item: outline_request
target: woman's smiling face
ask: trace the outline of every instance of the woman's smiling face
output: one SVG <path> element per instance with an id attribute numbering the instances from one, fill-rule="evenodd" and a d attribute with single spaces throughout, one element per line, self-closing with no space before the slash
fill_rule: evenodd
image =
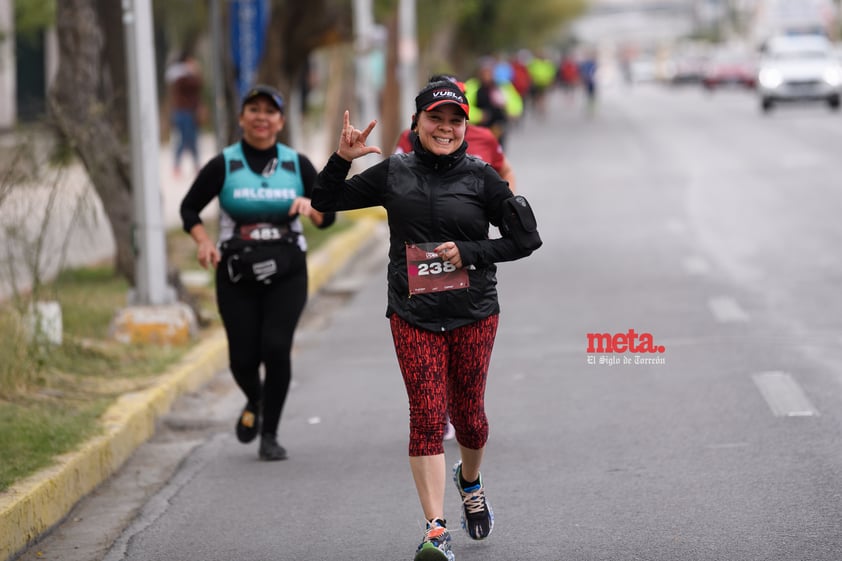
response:
<path id="1" fill-rule="evenodd" d="M 466 117 L 457 104 L 446 103 L 427 111 L 421 111 L 418 117 L 416 129 L 421 144 L 428 152 L 438 155 L 446 155 L 454 152 L 463 144 L 467 122 Z"/>
<path id="2" fill-rule="evenodd" d="M 267 148 L 274 145 L 277 141 L 277 136 L 284 126 L 284 115 L 268 97 L 261 95 L 244 104 L 240 115 L 239 122 L 244 139 L 251 145 L 257 148 Z"/>

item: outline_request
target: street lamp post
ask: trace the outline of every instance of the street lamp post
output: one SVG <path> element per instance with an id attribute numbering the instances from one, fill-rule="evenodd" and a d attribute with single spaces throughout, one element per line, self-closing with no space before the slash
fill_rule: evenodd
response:
<path id="1" fill-rule="evenodd" d="M 398 52 L 400 87 L 400 109 L 403 113 L 414 107 L 414 97 L 418 89 L 417 70 L 418 50 L 417 35 L 416 0 L 400 0 L 399 7 L 399 23 Z"/>
<path id="2" fill-rule="evenodd" d="M 228 137 L 227 132 L 227 116 L 225 108 L 225 96 L 222 63 L 223 44 L 224 44 L 222 28 L 222 8 L 221 3 L 225 0 L 210 0 L 210 27 L 211 49 L 210 65 L 212 70 L 213 90 L 213 112 L 215 139 L 217 151 L 221 151 L 227 144 Z"/>
<path id="3" fill-rule="evenodd" d="M 356 120 L 364 127 L 372 120 L 376 118 L 378 95 L 374 90 L 370 55 L 372 51 L 375 30 L 373 14 L 372 0 L 354 0 L 354 17 L 353 21 L 355 38 L 356 72 L 355 80 L 356 88 L 356 94 L 360 113 L 357 120 L 352 116 L 352 120 Z M 379 146 L 379 129 L 375 128 L 369 136 L 367 144 Z"/>
<path id="4" fill-rule="evenodd" d="M 151 0 L 122 0 L 126 48 L 131 147 L 132 188 L 134 203 L 135 229 L 134 234 L 138 250 L 136 264 L 134 303 L 141 305 L 153 305 L 170 304 L 175 300 L 173 291 L 166 283 L 166 264 L 162 201 L 160 187 L 158 107 L 156 93 L 157 89 L 151 19 Z"/>
<path id="5" fill-rule="evenodd" d="M 135 226 L 133 231 L 137 248 L 135 287 L 129 298 L 129 306 L 120 310 L 111 323 L 111 333 L 116 340 L 126 343 L 184 344 L 197 333 L 197 322 L 194 311 L 186 304 L 178 301 L 175 290 L 167 284 L 165 235 L 161 192 L 159 155 L 160 141 L 158 121 L 159 116 L 151 18 L 151 0 L 122 0 L 126 53 L 131 149 L 132 188 Z"/>

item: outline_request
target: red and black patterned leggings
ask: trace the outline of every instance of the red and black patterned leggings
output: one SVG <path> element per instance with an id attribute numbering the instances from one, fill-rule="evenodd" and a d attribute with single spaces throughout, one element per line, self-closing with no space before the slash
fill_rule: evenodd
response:
<path id="1" fill-rule="evenodd" d="M 448 332 L 433 332 L 414 327 L 393 313 L 390 322 L 397 358 L 404 380 L 409 401 L 410 423 L 409 456 L 435 455 L 444 453 L 443 440 L 447 412 L 455 429 L 457 441 L 466 448 L 479 449 L 485 445 L 488 435 L 488 423 L 484 407 L 484 397 L 488 370 L 499 319 L 498 314 Z"/>

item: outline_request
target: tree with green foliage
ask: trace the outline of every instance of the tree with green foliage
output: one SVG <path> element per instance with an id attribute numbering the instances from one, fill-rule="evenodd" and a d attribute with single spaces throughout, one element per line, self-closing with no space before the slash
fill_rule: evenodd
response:
<path id="1" fill-rule="evenodd" d="M 35 41 L 39 39 L 41 32 L 49 26 L 55 21 L 56 0 L 14 0 L 15 29 L 15 33 L 18 38 L 27 41 Z"/>
<path id="2" fill-rule="evenodd" d="M 474 13 L 461 21 L 458 31 L 459 43 L 457 47 L 475 56 L 500 51 L 508 51 L 524 48 L 532 50 L 540 50 L 557 37 L 562 25 L 582 13 L 586 6 L 586 0 L 532 0 L 526 5 L 516 0 L 475 0 L 476 9 Z"/>

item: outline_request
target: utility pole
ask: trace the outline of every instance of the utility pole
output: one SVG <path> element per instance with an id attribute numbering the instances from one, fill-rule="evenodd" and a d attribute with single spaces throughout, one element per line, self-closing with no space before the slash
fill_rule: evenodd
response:
<path id="1" fill-rule="evenodd" d="M 4 100 L 0 104 L 0 130 L 10 130 L 14 128 L 17 120 L 16 93 L 16 70 L 14 0 L 0 0 L 0 100 Z"/>
<path id="2" fill-rule="evenodd" d="M 156 95 L 157 90 L 152 31 L 152 13 L 151 0 L 122 0 L 126 47 L 131 147 L 132 188 L 134 201 L 135 235 L 137 250 L 135 289 L 133 303 L 139 305 L 159 305 L 172 303 L 175 299 L 174 291 L 166 285 L 166 261 L 162 201 L 160 189 L 159 141 L 159 113 Z"/>
<path id="3" fill-rule="evenodd" d="M 370 57 L 373 47 L 374 24 L 372 0 L 354 0 L 353 4 L 354 12 L 353 22 L 354 26 L 356 67 L 355 87 L 359 110 L 359 114 L 355 117 L 352 112 L 351 118 L 352 123 L 356 123 L 359 128 L 365 128 L 371 120 L 376 119 L 379 94 L 373 86 L 372 70 Z M 368 145 L 379 146 L 379 130 L 376 126 L 367 140 Z"/>
<path id="4" fill-rule="evenodd" d="M 134 235 L 137 251 L 134 289 L 129 297 L 129 305 L 117 313 L 110 327 L 113 338 L 124 343 L 184 344 L 197 332 L 197 322 L 193 310 L 186 304 L 177 301 L 175 290 L 167 285 L 165 236 L 160 179 L 159 150 L 160 146 L 159 115 L 153 41 L 151 0 L 122 0 L 126 55 L 131 148 L 132 189 L 134 208 Z"/>
<path id="5" fill-rule="evenodd" d="M 213 114 L 216 148 L 220 152 L 227 144 L 228 139 L 227 130 L 227 114 L 225 108 L 225 97 L 222 63 L 223 55 L 222 13 L 221 4 L 222 0 L 210 0 L 210 10 L 211 62 L 211 71 L 213 83 L 214 102 L 213 107 Z"/>
<path id="6" fill-rule="evenodd" d="M 418 54 L 416 4 L 416 0 L 400 0 L 398 16 L 399 20 L 398 25 L 399 30 L 398 45 L 399 80 L 400 92 L 400 115 L 410 111 L 414 111 L 414 99 L 418 90 L 417 68 Z"/>

